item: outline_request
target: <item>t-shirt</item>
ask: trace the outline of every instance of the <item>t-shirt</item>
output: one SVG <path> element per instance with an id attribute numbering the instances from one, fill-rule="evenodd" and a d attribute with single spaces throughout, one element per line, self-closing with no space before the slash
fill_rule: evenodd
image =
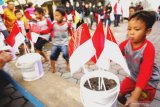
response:
<path id="1" fill-rule="evenodd" d="M 50 33 L 52 26 L 51 22 L 47 19 L 46 20 L 40 21 L 37 22 L 37 24 L 40 28 L 40 33 L 41 33 L 40 37 L 48 41 L 50 37 Z"/>
<path id="2" fill-rule="evenodd" d="M 16 22 L 16 17 L 14 13 L 14 10 L 13 12 L 11 11 L 7 8 L 4 10 L 4 23 L 6 27 L 8 30 L 9 31 L 11 31 L 13 27 L 15 20 Z"/>
<path id="3" fill-rule="evenodd" d="M 68 33 L 69 28 L 68 23 L 64 23 L 63 25 L 59 25 L 58 23 L 54 23 L 53 26 L 53 31 L 54 35 L 53 44 L 59 46 L 68 45 L 68 43 L 69 31 Z"/>
<path id="4" fill-rule="evenodd" d="M 148 84 L 153 87 L 156 88 L 160 79 L 160 72 L 157 66 L 154 62 L 155 55 L 155 51 L 154 47 L 151 42 L 150 43 L 147 39 L 139 48 L 135 49 L 132 49 L 131 43 L 128 39 L 120 44 L 120 48 L 122 52 L 126 59 L 126 61 L 128 65 L 129 69 L 131 73 L 131 78 L 136 81 L 136 86 L 141 87 L 139 88 L 144 89 L 147 84 Z"/>

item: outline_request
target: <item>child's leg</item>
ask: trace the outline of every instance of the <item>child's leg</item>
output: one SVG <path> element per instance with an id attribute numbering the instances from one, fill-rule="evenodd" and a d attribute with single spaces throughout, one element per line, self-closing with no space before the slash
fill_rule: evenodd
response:
<path id="1" fill-rule="evenodd" d="M 128 77 L 127 77 L 121 82 L 120 87 L 120 92 L 118 97 L 118 101 L 122 104 L 125 104 L 127 100 L 125 96 L 128 94 L 130 94 L 134 89 L 136 84 L 135 81 Z"/>
<path id="2" fill-rule="evenodd" d="M 69 58 L 68 50 L 68 46 L 66 45 L 65 45 L 61 47 L 61 50 L 63 54 L 63 57 L 66 61 L 67 67 L 67 71 L 70 71 Z"/>
<path id="3" fill-rule="evenodd" d="M 55 67 L 56 69 L 55 64 L 55 60 L 51 60 L 51 64 L 52 72 L 55 73 L 56 71 L 56 70 Z"/>
<path id="4" fill-rule="evenodd" d="M 38 53 L 43 56 L 44 60 L 42 61 L 43 63 L 48 61 L 47 55 L 45 54 L 46 53 L 40 50 L 37 50 L 36 48 L 36 53 Z"/>
<path id="5" fill-rule="evenodd" d="M 47 41 L 42 39 L 43 38 L 38 38 L 36 45 L 35 44 L 36 49 L 36 53 L 38 53 L 43 56 L 44 60 L 43 62 L 49 61 L 48 60 L 48 59 L 46 55 L 42 50 L 43 47 Z"/>
<path id="6" fill-rule="evenodd" d="M 55 73 L 56 71 L 56 70 L 55 67 L 56 69 L 55 64 L 56 60 L 57 60 L 60 53 L 60 49 L 59 46 L 53 46 L 52 49 L 50 58 L 51 62 L 51 68 L 53 69 L 52 72 Z"/>

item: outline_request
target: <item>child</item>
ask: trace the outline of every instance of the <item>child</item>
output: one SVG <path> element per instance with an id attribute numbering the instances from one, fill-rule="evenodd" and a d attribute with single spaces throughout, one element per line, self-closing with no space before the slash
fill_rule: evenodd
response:
<path id="1" fill-rule="evenodd" d="M 38 7 L 38 8 L 35 9 L 35 14 L 37 21 L 37 25 L 40 29 L 39 34 L 40 32 L 40 36 L 37 41 L 35 45 L 36 51 L 38 53 L 42 55 L 44 59 L 42 62 L 44 63 L 48 61 L 48 59 L 44 52 L 42 50 L 43 46 L 49 41 L 51 29 L 52 29 L 52 25 L 50 21 L 44 17 L 45 13 L 44 15 L 44 11 L 43 9 Z"/>
<path id="2" fill-rule="evenodd" d="M 22 19 L 23 15 L 21 11 L 17 9 L 15 12 L 16 20 L 16 24 L 18 24 L 19 28 L 24 36 L 26 35 L 26 29 L 25 29 L 27 25 L 26 25 Z"/>
<path id="3" fill-rule="evenodd" d="M 135 13 L 136 12 L 136 8 L 134 6 L 130 6 L 132 7 L 129 7 L 129 17 Z"/>
<path id="4" fill-rule="evenodd" d="M 26 36 L 26 32 L 27 22 L 24 22 L 22 18 L 23 18 L 23 16 L 22 12 L 18 9 L 16 10 L 15 11 L 16 20 L 14 24 L 17 24 L 19 28 L 19 29 L 24 36 Z M 21 56 L 24 52 L 24 45 L 22 44 L 19 48 L 19 49 Z M 26 37 L 25 41 L 27 45 L 28 49 L 29 47 L 29 42 L 27 38 Z"/>
<path id="5" fill-rule="evenodd" d="M 65 15 L 65 11 L 63 9 L 59 8 L 57 8 L 55 12 L 55 16 L 54 17 L 56 21 L 53 25 L 53 35 L 54 33 L 53 45 L 51 55 L 50 57 L 51 61 L 51 66 L 53 69 L 53 73 L 55 73 L 55 62 L 57 59 L 60 53 L 61 52 L 62 52 L 64 60 L 65 59 L 67 63 L 67 68 L 69 71 L 69 62 L 68 47 L 68 39 L 69 31 L 71 31 L 71 27 L 68 23 L 63 21 L 63 19 Z"/>
<path id="6" fill-rule="evenodd" d="M 155 21 L 155 15 L 153 12 L 145 11 L 139 11 L 131 16 L 129 19 L 128 26 L 128 40 L 126 40 L 120 44 L 120 48 L 125 58 L 131 73 L 131 77 L 126 77 L 121 83 L 120 89 L 120 93 L 118 99 L 121 103 L 125 104 L 126 107 L 128 107 L 131 103 L 144 102 L 151 102 L 154 98 L 156 90 L 156 86 L 157 86 L 160 79 L 160 74 L 159 70 L 157 66 L 154 62 L 155 55 L 155 51 L 154 47 L 152 43 L 146 39 L 146 37 L 151 31 L 153 25 Z M 125 95 L 129 94 L 131 92 L 131 96 L 126 100 Z"/>

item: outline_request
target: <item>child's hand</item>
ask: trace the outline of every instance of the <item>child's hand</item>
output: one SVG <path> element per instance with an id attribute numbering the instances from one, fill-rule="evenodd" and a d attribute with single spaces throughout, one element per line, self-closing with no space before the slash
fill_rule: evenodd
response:
<path id="1" fill-rule="evenodd" d="M 126 104 L 125 102 L 125 107 L 129 107 L 130 105 L 130 104 L 134 103 L 138 103 L 138 100 L 134 99 L 131 95 L 131 97 L 128 97 Z"/>

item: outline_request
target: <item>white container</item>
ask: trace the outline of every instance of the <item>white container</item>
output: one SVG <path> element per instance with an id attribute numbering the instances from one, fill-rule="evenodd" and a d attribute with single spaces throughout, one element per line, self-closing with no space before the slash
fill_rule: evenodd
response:
<path id="1" fill-rule="evenodd" d="M 40 55 L 36 53 L 30 53 L 25 55 L 24 55 L 18 58 L 17 62 L 16 63 L 16 67 L 21 69 L 22 75 L 24 80 L 27 81 L 31 81 L 36 80 L 40 78 L 44 75 L 44 73 L 41 60 L 41 55 Z"/>
<path id="2" fill-rule="evenodd" d="M 104 71 L 92 71 L 94 72 L 90 72 L 86 74 L 81 78 L 80 83 L 80 93 L 82 102 L 84 106 L 85 107 L 115 107 L 117 106 L 116 102 L 117 104 L 117 99 L 119 92 L 120 88 L 119 79 L 117 76 L 110 72 Z M 85 87 L 84 86 L 85 82 L 91 78 L 95 78 L 93 77 L 101 77 L 109 79 L 112 79 L 116 81 L 117 85 L 112 89 L 104 91 L 97 91 L 91 90 Z"/>

